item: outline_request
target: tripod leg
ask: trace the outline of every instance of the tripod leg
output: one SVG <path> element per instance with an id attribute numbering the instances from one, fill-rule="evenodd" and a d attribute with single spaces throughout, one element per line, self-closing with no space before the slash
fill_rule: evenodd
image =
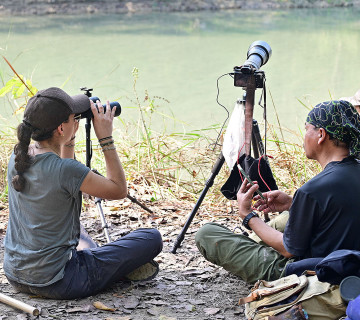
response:
<path id="1" fill-rule="evenodd" d="M 171 252 L 175 254 L 177 249 L 179 248 L 185 236 L 185 234 L 190 225 L 198 210 L 207 192 L 212 185 L 216 176 L 219 172 L 225 160 L 225 159 L 222 153 L 221 152 L 216 162 L 211 171 L 212 172 L 208 180 L 206 181 L 205 186 L 198 200 L 195 205 L 186 222 L 181 232 L 175 241 L 173 248 Z"/>
<path id="2" fill-rule="evenodd" d="M 259 152 L 259 150 L 257 140 L 255 134 L 254 129 L 253 127 L 252 133 L 252 137 L 251 139 L 252 143 L 252 147 L 254 158 L 258 158 L 260 157 Z"/>
<path id="3" fill-rule="evenodd" d="M 254 157 L 257 158 L 264 155 L 264 160 L 268 162 L 269 165 L 269 163 L 267 158 L 264 154 L 265 150 L 262 141 L 259 128 L 258 123 L 254 118 L 253 120 L 252 140 L 252 142 L 254 151 Z M 270 221 L 269 215 L 267 214 L 268 213 L 264 214 L 264 221 L 266 222 Z M 271 171 L 270 164 L 269 166 L 269 167 Z"/>
<path id="4" fill-rule="evenodd" d="M 105 237 L 107 241 L 107 243 L 110 243 L 111 241 L 108 229 L 108 225 L 105 218 L 102 208 L 101 203 L 102 199 L 98 198 L 95 198 L 95 201 L 98 211 L 99 212 L 102 226 L 102 228 L 104 231 Z"/>

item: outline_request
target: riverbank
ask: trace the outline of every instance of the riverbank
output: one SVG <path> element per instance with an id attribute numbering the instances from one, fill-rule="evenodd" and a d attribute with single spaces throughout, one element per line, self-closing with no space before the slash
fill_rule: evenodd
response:
<path id="1" fill-rule="evenodd" d="M 17 15 L 24 16 L 28 15 L 73 14 L 85 14 L 108 13 L 119 14 L 161 12 L 185 12 L 205 10 L 227 10 L 232 9 L 255 10 L 278 9 L 305 8 L 353 7 L 360 7 L 360 0 L 329 0 L 325 1 L 321 0 L 135 0 L 131 1 L 113 0 L 82 0 L 76 1 L 54 0 L 24 0 L 20 1 L 6 0 L 2 0 L 0 6 L 0 16 L 11 15 Z"/>

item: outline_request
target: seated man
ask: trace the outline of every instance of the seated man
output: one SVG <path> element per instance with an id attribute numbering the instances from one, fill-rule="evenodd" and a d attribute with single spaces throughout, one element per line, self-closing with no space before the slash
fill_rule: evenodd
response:
<path id="1" fill-rule="evenodd" d="M 304 147 L 307 158 L 318 161 L 323 171 L 299 188 L 293 198 L 285 193 L 278 190 L 264 193 L 266 200 L 261 200 L 259 196 L 255 196 L 255 208 L 265 213 L 289 211 L 289 217 L 283 233 L 273 228 L 261 220 L 252 210 L 252 201 L 257 185 L 251 186 L 245 178 L 237 194 L 239 214 L 243 221 L 244 226 L 251 230 L 261 239 L 259 243 L 243 235 L 235 234 L 225 227 L 215 223 L 206 224 L 197 233 L 195 239 L 199 250 L 207 260 L 221 266 L 251 284 L 259 279 L 274 280 L 284 276 L 286 263 L 307 258 L 324 257 L 335 250 L 342 249 L 360 250 L 360 238 L 358 234 L 360 227 L 360 179 L 360 162 L 354 158 L 360 154 L 360 116 L 351 104 L 345 101 L 329 101 L 317 105 L 308 114 L 305 127 Z M 282 219 L 288 214 L 284 213 L 278 217 Z"/>

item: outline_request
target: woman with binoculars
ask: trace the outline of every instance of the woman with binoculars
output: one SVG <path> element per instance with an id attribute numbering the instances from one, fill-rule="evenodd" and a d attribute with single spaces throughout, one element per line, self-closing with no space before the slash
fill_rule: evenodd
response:
<path id="1" fill-rule="evenodd" d="M 4 271 L 10 283 L 20 291 L 57 299 L 73 299 L 93 295 L 116 282 L 129 279 L 135 274 L 148 278 L 154 277 L 158 271 L 158 265 L 153 259 L 162 251 L 162 241 L 160 233 L 155 229 L 138 229 L 119 239 L 100 247 L 93 241 L 80 224 L 80 217 L 82 205 L 82 192 L 102 199 L 121 199 L 127 196 L 127 185 L 125 175 L 114 144 L 112 136 L 115 108 L 104 108 L 98 100 L 96 104 L 85 95 L 70 96 L 59 88 L 52 87 L 38 92 L 28 101 L 24 114 L 24 118 L 17 128 L 18 141 L 9 162 L 8 173 L 9 219 L 5 240 Z M 79 126 L 80 114 L 91 108 L 93 115 L 93 127 L 104 155 L 106 166 L 106 177 L 94 173 L 88 167 L 74 159 L 75 135 Z"/>

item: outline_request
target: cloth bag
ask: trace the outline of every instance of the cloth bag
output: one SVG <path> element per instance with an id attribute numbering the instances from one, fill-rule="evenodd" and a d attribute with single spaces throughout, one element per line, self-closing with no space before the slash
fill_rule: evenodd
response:
<path id="1" fill-rule="evenodd" d="M 296 305 L 301 305 L 302 312 L 312 320 L 334 320 L 346 315 L 346 306 L 340 296 L 339 286 L 324 282 L 320 282 L 314 272 L 309 272 L 300 276 L 293 274 L 274 281 L 268 281 L 260 280 L 256 282 L 251 292 L 247 297 L 240 299 L 239 304 L 245 304 L 245 314 L 248 320 L 271 319 L 270 317 L 284 313 Z"/>
<path id="2" fill-rule="evenodd" d="M 277 190 L 278 188 L 270 167 L 268 163 L 264 158 L 256 159 L 248 155 L 243 154 L 238 161 L 239 164 L 244 170 L 251 180 L 258 182 L 260 192 L 265 192 L 269 190 L 266 184 L 269 186 L 270 190 Z M 221 189 L 222 194 L 229 200 L 237 200 L 237 193 L 242 183 L 242 180 L 240 176 L 239 170 L 236 163 L 233 168 L 231 172 L 230 176 Z M 262 179 L 267 183 L 265 184 Z"/>
<path id="3" fill-rule="evenodd" d="M 360 251 L 354 250 L 349 250 L 343 249 L 334 251 L 323 259 L 316 265 L 315 270 L 319 280 L 328 282 L 332 284 L 340 284 L 342 280 L 346 277 L 351 276 L 355 276 L 360 277 Z"/>

